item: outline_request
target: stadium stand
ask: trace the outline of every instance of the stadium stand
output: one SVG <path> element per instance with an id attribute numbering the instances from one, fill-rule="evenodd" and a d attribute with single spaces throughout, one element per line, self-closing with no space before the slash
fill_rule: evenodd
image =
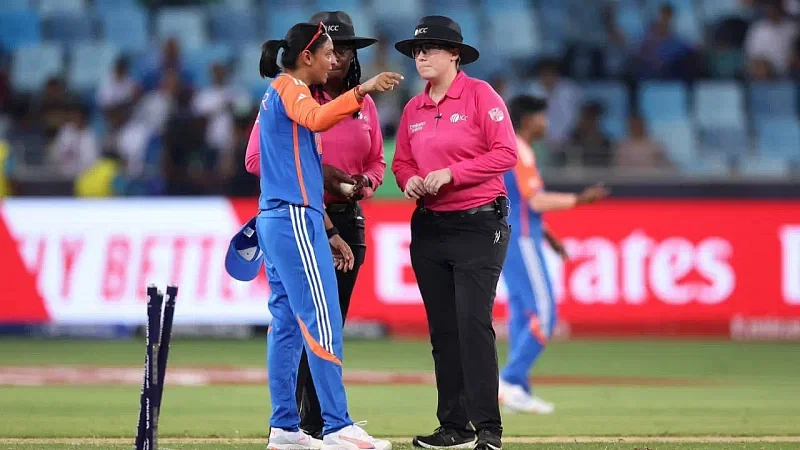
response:
<path id="1" fill-rule="evenodd" d="M 554 121 L 565 121 L 566 141 L 584 103 L 594 100 L 602 105 L 601 129 L 615 145 L 628 137 L 628 116 L 639 112 L 679 173 L 710 176 L 736 172 L 744 176 L 792 177 L 800 160 L 799 57 L 796 8 L 779 20 L 795 33 L 791 42 L 773 42 L 789 59 L 778 67 L 770 67 L 771 55 L 749 54 L 746 43 L 755 24 L 770 24 L 758 3 L 735 0 L 452 0 L 179 0 L 164 1 L 116 0 L 6 0 L 0 3 L 0 74 L 9 80 L 10 98 L 2 107 L 2 141 L 13 143 L 28 136 L 19 111 L 35 111 L 46 83 L 55 77 L 65 80 L 67 98 L 89 103 L 92 130 L 99 140 L 121 136 L 131 148 L 147 148 L 149 160 L 158 154 L 165 128 L 143 129 L 134 120 L 167 104 L 169 112 L 188 104 L 203 91 L 246 92 L 244 100 L 218 113 L 245 122 L 269 80 L 260 79 L 257 69 L 262 41 L 282 36 L 293 23 L 307 20 L 315 10 L 335 8 L 349 11 L 360 35 L 379 36 L 391 45 L 374 47 L 358 52 L 365 76 L 376 66 L 390 64 L 411 75 L 398 101 L 387 101 L 385 117 L 389 117 L 418 89 L 413 62 L 394 52 L 392 42 L 407 37 L 422 14 L 447 14 L 461 24 L 464 37 L 482 51 L 481 60 L 464 70 L 491 81 L 503 96 L 531 91 L 530 86 L 546 86 Z M 98 91 L 104 83 L 133 110 L 126 112 L 97 103 Z M 545 142 L 552 174 L 575 162 L 559 157 L 561 140 Z M 555 82 L 540 78 L 539 62 L 556 59 L 560 76 Z M 130 63 L 127 75 L 113 78 L 115 63 L 122 56 Z M 225 68 L 224 85 L 217 85 L 211 67 L 218 62 Z M 176 55 L 163 57 L 163 45 L 171 38 L 177 39 Z M 395 127 L 387 120 L 382 124 L 389 140 Z M 178 86 L 172 91 L 172 72 L 179 73 Z M 158 126 L 169 127 L 170 112 Z M 235 127 L 228 124 L 225 132 L 235 134 Z"/>

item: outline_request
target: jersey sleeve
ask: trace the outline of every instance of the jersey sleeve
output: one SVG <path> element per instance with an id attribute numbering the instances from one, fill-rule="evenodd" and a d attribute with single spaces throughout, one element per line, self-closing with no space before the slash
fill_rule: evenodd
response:
<path id="1" fill-rule="evenodd" d="M 260 125 L 259 127 L 260 111 L 251 130 L 251 132 L 246 150 L 245 161 L 245 167 L 248 173 L 258 176 L 260 176 Z"/>
<path id="2" fill-rule="evenodd" d="M 543 183 L 536 165 L 534 152 L 530 149 L 518 144 L 518 161 L 514 169 L 514 174 L 521 197 L 527 200 L 533 197 L 536 192 L 540 191 L 543 187 Z"/>
<path id="3" fill-rule="evenodd" d="M 514 167 L 518 159 L 515 149 L 515 136 L 506 106 L 501 97 L 486 82 L 481 82 L 475 85 L 476 112 L 480 118 L 479 123 L 488 148 L 487 152 L 473 159 L 463 160 L 450 166 L 454 186 L 471 186 L 483 183 L 506 172 Z"/>
<path id="4" fill-rule="evenodd" d="M 314 132 L 321 132 L 326 131 L 360 109 L 364 103 L 356 98 L 355 89 L 345 92 L 334 100 L 322 106 L 318 104 L 305 84 L 290 76 L 283 75 L 274 80 L 272 85 L 282 101 L 288 116 L 291 120 Z"/>
<path id="5" fill-rule="evenodd" d="M 411 103 L 410 101 L 403 111 L 396 135 L 396 147 L 392 162 L 391 169 L 395 176 L 396 182 L 401 191 L 405 191 L 405 187 L 408 181 L 413 177 L 419 175 L 419 169 L 414 158 L 411 148 L 408 126 L 408 117 Z"/>

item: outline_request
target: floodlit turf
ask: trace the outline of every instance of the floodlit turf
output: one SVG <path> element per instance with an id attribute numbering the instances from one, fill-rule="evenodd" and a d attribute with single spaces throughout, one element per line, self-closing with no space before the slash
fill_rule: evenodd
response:
<path id="1" fill-rule="evenodd" d="M 795 382 L 800 371 L 800 345 L 796 343 L 749 343 L 717 341 L 568 341 L 551 343 L 537 366 L 537 373 L 547 374 L 707 378 L 743 380 L 758 382 L 776 381 Z M 144 360 L 144 340 L 103 341 L 50 341 L 0 338 L 0 366 L 21 365 L 85 364 L 108 366 L 140 366 Z M 176 339 L 172 343 L 169 366 L 264 366 L 266 358 L 265 340 L 258 339 L 243 341 Z M 422 341 L 370 341 L 352 340 L 346 342 L 344 363 L 347 369 L 398 370 L 429 370 L 433 367 L 429 344 Z M 498 354 L 505 360 L 506 347 L 500 342 Z"/>
<path id="2" fill-rule="evenodd" d="M 647 443 L 645 436 L 800 436 L 800 345 L 699 341 L 578 341 L 552 343 L 534 375 L 553 376 L 659 377 L 654 385 L 543 384 L 537 387 L 537 394 L 557 404 L 554 416 L 504 415 L 505 436 L 641 436 L 644 442 L 568 444 L 507 444 L 505 449 L 562 449 L 566 450 L 633 449 L 800 449 L 800 443 Z M 130 449 L 130 444 L 83 441 L 80 446 L 57 443 L 5 443 L 4 438 L 131 438 L 135 432 L 140 386 L 0 386 L 0 449 L 73 449 L 77 448 Z M 214 385 L 201 387 L 167 386 L 160 425 L 161 438 L 255 438 L 264 442 L 212 443 L 164 443 L 160 449 L 263 449 L 269 413 L 269 399 L 267 386 Z M 407 436 L 435 429 L 435 388 L 431 385 L 349 385 L 348 395 L 354 420 L 368 420 L 367 430 L 377 436 Z M 143 341 L 53 341 L 0 339 L 0 366 L 87 365 L 138 367 L 144 362 Z M 265 341 L 212 341 L 175 338 L 170 355 L 170 368 L 207 366 L 264 367 Z M 428 343 L 409 341 L 347 341 L 345 353 L 345 369 L 431 371 L 432 363 Z M 501 344 L 500 354 L 502 360 L 506 349 Z"/>
<path id="3" fill-rule="evenodd" d="M 800 403 L 789 399 L 800 399 L 800 388 L 784 386 L 765 388 L 738 385 L 716 388 L 548 386 L 541 389 L 541 396 L 556 403 L 557 413 L 550 416 L 505 415 L 505 425 L 507 436 L 618 435 L 775 435 L 800 434 Z M 120 437 L 132 434 L 135 430 L 138 409 L 138 387 L 56 387 L 0 388 L 0 437 Z M 269 413 L 269 399 L 266 387 L 248 386 L 215 386 L 211 387 L 174 387 L 165 391 L 160 430 L 162 436 L 221 437 L 256 437 L 265 435 Z M 435 429 L 435 389 L 431 386 L 350 386 L 348 395 L 354 420 L 369 420 L 367 429 L 374 434 L 386 436 L 407 436 Z"/>

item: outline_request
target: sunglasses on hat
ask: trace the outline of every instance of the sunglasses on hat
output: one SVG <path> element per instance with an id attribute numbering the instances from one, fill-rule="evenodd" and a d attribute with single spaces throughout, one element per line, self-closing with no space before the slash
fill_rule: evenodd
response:
<path id="1" fill-rule="evenodd" d="M 323 22 L 319 22 L 318 24 L 318 28 L 316 32 L 310 41 L 307 45 L 303 50 L 303 52 L 309 49 L 321 36 L 326 35 L 327 35 L 327 31 Z"/>

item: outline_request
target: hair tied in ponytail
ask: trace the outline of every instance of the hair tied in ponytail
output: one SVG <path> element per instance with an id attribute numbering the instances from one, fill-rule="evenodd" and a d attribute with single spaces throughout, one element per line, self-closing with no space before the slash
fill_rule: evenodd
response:
<path id="1" fill-rule="evenodd" d="M 287 40 L 283 39 L 282 38 L 279 42 L 280 46 L 279 48 L 286 50 L 290 49 L 289 48 L 289 44 Z"/>

